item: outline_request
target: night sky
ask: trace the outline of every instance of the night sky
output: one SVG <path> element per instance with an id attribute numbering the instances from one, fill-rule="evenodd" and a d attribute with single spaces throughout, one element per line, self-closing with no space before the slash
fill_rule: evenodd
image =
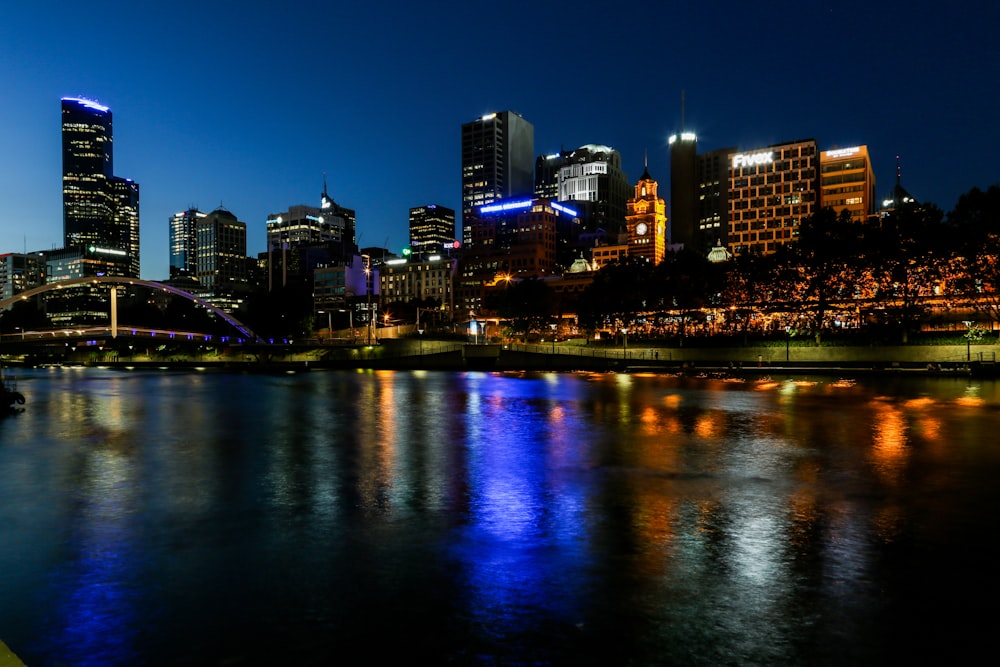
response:
<path id="1" fill-rule="evenodd" d="M 746 149 L 813 137 L 821 150 L 867 143 L 872 155 L 880 197 L 892 189 L 899 154 L 903 184 L 915 198 L 950 210 L 962 192 L 999 183 L 1000 4 L 985 1 L 948 3 L 844 0 L 840 2 L 571 2 L 433 3 L 396 2 L 30 2 L 6 3 L 0 21 L 0 198 L 6 211 L 0 222 L 0 253 L 45 250 L 62 246 L 60 97 L 82 96 L 110 106 L 114 115 L 114 174 L 141 183 L 142 278 L 158 280 L 168 277 L 168 217 L 193 205 L 207 212 L 222 205 L 248 224 L 248 254 L 264 251 L 265 217 L 297 204 L 318 205 L 325 172 L 331 197 L 357 212 L 359 245 L 387 245 L 394 252 L 407 243 L 408 208 L 432 202 L 460 210 L 460 125 L 491 111 L 516 110 L 535 126 L 535 155 L 597 142 L 618 149 L 631 183 L 642 173 L 644 156 L 670 207 L 667 136 L 681 129 L 681 90 L 686 91 L 685 129 L 698 133 L 701 152 L 731 145 Z"/>

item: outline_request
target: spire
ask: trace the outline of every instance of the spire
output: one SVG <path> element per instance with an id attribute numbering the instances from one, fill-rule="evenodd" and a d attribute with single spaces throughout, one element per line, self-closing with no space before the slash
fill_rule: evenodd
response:
<path id="1" fill-rule="evenodd" d="M 639 180 L 652 180 L 652 179 L 648 171 L 648 149 L 644 149 L 644 171 Z"/>

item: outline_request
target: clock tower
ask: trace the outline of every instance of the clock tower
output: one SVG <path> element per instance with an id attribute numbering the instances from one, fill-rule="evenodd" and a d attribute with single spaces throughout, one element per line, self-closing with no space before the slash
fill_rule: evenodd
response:
<path id="1" fill-rule="evenodd" d="M 666 246 L 666 226 L 665 201 L 657 196 L 658 183 L 649 176 L 647 164 L 641 177 L 635 187 L 635 196 L 627 201 L 626 223 L 628 231 L 628 239 L 629 255 L 644 257 L 654 265 L 658 264 L 663 260 Z"/>

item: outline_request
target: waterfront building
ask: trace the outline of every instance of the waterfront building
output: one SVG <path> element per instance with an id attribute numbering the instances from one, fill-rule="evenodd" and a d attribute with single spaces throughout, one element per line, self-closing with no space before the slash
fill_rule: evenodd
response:
<path id="1" fill-rule="evenodd" d="M 571 151 L 562 151 L 556 155 L 540 156 L 536 159 L 535 197 L 553 199 L 571 206 L 579 214 L 582 232 L 595 233 L 599 230 L 611 238 L 625 230 L 626 202 L 631 191 L 627 176 L 622 169 L 620 152 L 607 146 L 595 144 L 588 144 Z"/>
<path id="2" fill-rule="evenodd" d="M 236 308 L 248 289 L 246 252 L 247 246 L 246 223 L 238 220 L 233 213 L 221 207 L 197 220 L 195 229 L 196 237 L 196 272 L 200 293 L 219 307 L 231 313 Z"/>
<path id="3" fill-rule="evenodd" d="M 689 248 L 694 248 L 698 237 L 698 199 L 699 191 L 697 145 L 697 135 L 692 132 L 683 132 L 669 136 L 668 140 L 670 159 L 670 243 L 681 244 Z"/>
<path id="4" fill-rule="evenodd" d="M 833 209 L 838 215 L 845 210 L 849 211 L 852 219 L 857 222 L 864 222 L 874 215 L 876 207 L 876 189 L 874 173 L 867 147 L 863 145 L 820 152 L 820 172 L 819 195 L 820 207 Z"/>
<path id="5" fill-rule="evenodd" d="M 457 262 L 454 258 L 437 255 L 432 255 L 425 258 L 417 259 L 398 258 L 386 261 L 379 272 L 380 298 L 383 304 L 415 302 L 419 305 L 433 305 L 436 309 L 451 312 L 454 304 L 452 287 Z"/>
<path id="6" fill-rule="evenodd" d="M 413 254 L 419 256 L 435 255 L 454 250 L 456 235 L 456 215 L 454 210 L 444 206 L 432 204 L 411 208 L 409 212 L 409 244 Z"/>
<path id="7" fill-rule="evenodd" d="M 797 237 L 799 225 L 817 210 L 819 154 L 814 140 L 806 139 L 732 154 L 729 158 L 729 208 L 728 250 L 736 254 L 756 248 L 763 253 L 772 253 L 781 245 L 791 242 Z"/>
<path id="8" fill-rule="evenodd" d="M 561 270 L 557 257 L 557 235 L 567 239 L 574 235 L 571 229 L 579 226 L 579 215 L 568 206 L 550 200 L 526 198 L 501 201 L 482 207 L 478 216 L 471 218 L 469 243 L 465 244 L 456 274 L 455 303 L 459 312 L 478 311 L 488 304 L 483 297 L 498 284 L 519 277 L 539 277 L 558 274 Z"/>
<path id="9" fill-rule="evenodd" d="M 206 216 L 206 214 L 193 207 L 187 210 L 176 213 L 169 219 L 169 274 L 171 281 L 186 278 L 192 278 L 197 274 L 196 252 L 197 248 L 196 225 L 198 220 Z"/>
<path id="10" fill-rule="evenodd" d="M 0 300 L 8 299 L 27 290 L 35 288 L 45 284 L 45 257 L 39 253 L 8 253 L 0 255 Z"/>
<path id="11" fill-rule="evenodd" d="M 738 151 L 734 146 L 701 153 L 697 158 L 697 229 L 693 249 L 697 252 L 709 252 L 715 247 L 727 245 L 729 226 L 729 157 Z"/>
<path id="12" fill-rule="evenodd" d="M 472 219 L 482 207 L 499 200 L 515 197 L 529 197 L 533 190 L 534 144 L 534 126 L 515 111 L 503 111 L 488 114 L 461 126 L 462 245 L 467 246 L 470 240 Z"/>
<path id="13" fill-rule="evenodd" d="M 113 172 L 113 125 L 111 109 L 86 98 L 62 98 L 62 175 L 64 246 L 68 248 L 83 246 L 108 250 L 107 256 L 115 258 L 109 268 L 109 274 L 139 278 L 139 185 L 133 181 L 115 176 Z M 90 265 L 84 264 L 85 271 Z"/>
<path id="14" fill-rule="evenodd" d="M 312 279 L 313 269 L 317 266 L 342 261 L 357 254 L 356 239 L 356 215 L 354 210 L 339 205 L 328 195 L 325 178 L 320 207 L 301 205 L 292 206 L 286 211 L 268 215 L 266 225 L 268 279 L 269 291 L 289 285 L 308 285 Z"/>
<path id="15" fill-rule="evenodd" d="M 628 234 L 629 255 L 644 258 L 655 265 L 661 263 L 666 249 L 667 227 L 666 202 L 658 196 L 658 183 L 650 176 L 647 164 L 642 175 L 634 187 L 634 197 L 628 200 L 627 207 L 626 223 Z"/>

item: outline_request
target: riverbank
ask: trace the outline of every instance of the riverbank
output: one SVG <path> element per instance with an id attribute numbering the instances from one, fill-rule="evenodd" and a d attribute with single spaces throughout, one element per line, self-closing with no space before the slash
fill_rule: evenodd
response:
<path id="1" fill-rule="evenodd" d="M 554 371 L 627 372 L 657 372 L 694 375 L 842 375 L 901 374 L 964 375 L 990 377 L 1000 375 L 996 361 L 1000 346 L 982 344 L 974 349 L 958 345 L 873 346 L 869 347 L 827 346 L 702 348 L 694 347 L 638 347 L 626 348 L 573 344 L 469 344 L 447 341 L 420 341 L 396 338 L 375 346 L 277 347 L 236 348 L 195 354 L 148 355 L 136 354 L 123 357 L 112 350 L 73 350 L 63 358 L 46 362 L 56 365 L 106 367 L 129 369 L 210 369 L 237 372 L 298 372 L 316 369 Z M 27 357 L 19 365 L 40 366 Z"/>

